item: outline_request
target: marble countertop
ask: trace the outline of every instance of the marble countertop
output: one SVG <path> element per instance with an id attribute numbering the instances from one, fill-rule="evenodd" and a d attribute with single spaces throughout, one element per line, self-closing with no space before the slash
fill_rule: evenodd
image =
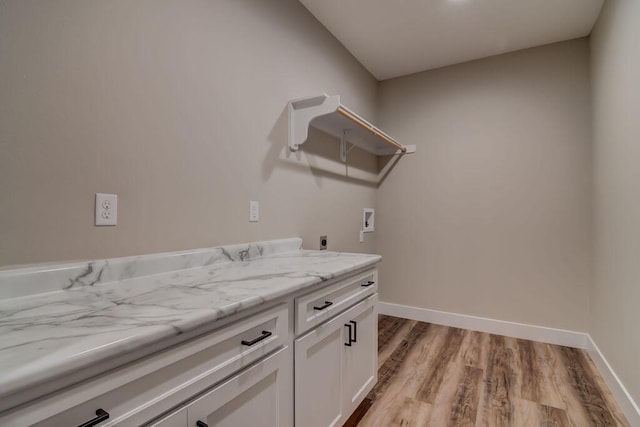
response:
<path id="1" fill-rule="evenodd" d="M 64 376 L 75 371 L 207 325 L 224 317 L 348 273 L 377 264 L 381 258 L 377 255 L 301 250 L 302 239 L 285 239 L 275 241 L 80 263 L 0 271 L 0 398 Z"/>

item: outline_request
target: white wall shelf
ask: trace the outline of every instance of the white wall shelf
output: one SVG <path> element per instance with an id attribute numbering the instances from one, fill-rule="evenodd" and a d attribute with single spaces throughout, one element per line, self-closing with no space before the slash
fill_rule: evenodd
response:
<path id="1" fill-rule="evenodd" d="M 340 95 L 330 96 L 325 94 L 318 96 L 305 98 L 291 101 L 288 106 L 289 124 L 289 131 L 288 140 L 290 151 L 296 151 L 307 140 L 309 127 L 314 127 L 341 140 L 341 160 L 346 162 L 347 148 L 347 142 L 378 156 L 410 154 L 416 151 L 415 145 L 404 146 L 387 134 L 363 118 L 340 103 Z"/>

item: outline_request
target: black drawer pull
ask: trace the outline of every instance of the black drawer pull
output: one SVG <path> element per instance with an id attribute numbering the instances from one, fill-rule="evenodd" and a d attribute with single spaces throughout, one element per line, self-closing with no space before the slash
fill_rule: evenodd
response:
<path id="1" fill-rule="evenodd" d="M 344 344 L 346 345 L 344 346 L 352 346 L 352 337 L 351 339 L 352 331 L 352 324 L 348 323 L 347 323 L 343 326 L 346 326 L 348 329 L 348 338 L 349 342 Z"/>
<path id="2" fill-rule="evenodd" d="M 273 334 L 269 331 L 264 331 L 263 329 L 262 334 L 262 335 L 250 341 L 244 340 L 240 341 L 242 345 L 251 346 L 267 338 Z"/>
<path id="3" fill-rule="evenodd" d="M 373 281 L 367 281 L 367 283 L 363 284 L 360 285 L 363 287 L 368 287 L 375 284 L 375 282 Z"/>
<path id="4" fill-rule="evenodd" d="M 357 342 L 357 325 L 356 321 L 351 320 L 350 323 L 353 324 L 353 342 Z"/>
<path id="5" fill-rule="evenodd" d="M 96 417 L 80 425 L 79 427 L 91 427 L 96 425 L 108 419 L 110 415 L 106 411 L 101 408 L 100 408 L 95 411 Z"/>
<path id="6" fill-rule="evenodd" d="M 196 426 L 199 427 L 208 427 L 208 424 L 199 420 L 197 421 L 196 422 Z"/>
<path id="7" fill-rule="evenodd" d="M 323 310 L 332 305 L 333 303 L 329 301 L 325 301 L 324 305 L 320 306 L 321 307 L 315 306 L 314 305 L 314 310 Z"/>

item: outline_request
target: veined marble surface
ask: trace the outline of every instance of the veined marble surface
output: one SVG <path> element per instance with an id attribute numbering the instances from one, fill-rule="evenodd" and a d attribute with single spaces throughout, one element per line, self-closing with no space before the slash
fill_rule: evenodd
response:
<path id="1" fill-rule="evenodd" d="M 60 290 L 66 290 L 124 280 L 148 275 L 210 265 L 230 261 L 248 261 L 258 257 L 273 254 L 301 250 L 303 241 L 299 238 L 289 238 L 269 241 L 164 253 L 82 262 L 40 265 L 4 270 L 0 270 L 0 299 Z"/>
<path id="2" fill-rule="evenodd" d="M 372 266 L 382 259 L 377 255 L 301 250 L 302 240 L 297 238 L 171 253 L 60 265 L 0 271 L 0 398 L 64 376 L 70 373 L 211 323 L 224 317 L 347 273 Z"/>

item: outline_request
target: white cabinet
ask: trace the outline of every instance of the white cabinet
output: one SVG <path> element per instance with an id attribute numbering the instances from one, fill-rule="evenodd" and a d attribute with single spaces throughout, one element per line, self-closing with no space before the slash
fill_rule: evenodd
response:
<path id="1" fill-rule="evenodd" d="M 316 427 L 341 426 L 374 385 L 377 377 L 377 270 L 369 269 L 344 278 L 334 280 L 310 292 L 285 296 L 270 306 L 256 309 L 236 318 L 230 318 L 217 329 L 194 335 L 154 353 L 105 373 L 25 404 L 0 416 L 0 425 L 4 427 L 37 425 L 42 427 L 81 424 L 96 418 L 96 411 L 109 417 L 94 425 L 100 427 L 144 425 L 158 427 L 249 426 L 272 427 L 294 427 Z"/>
<path id="2" fill-rule="evenodd" d="M 323 426 L 338 426 L 343 417 L 343 404 L 340 389 L 342 385 L 342 354 L 345 342 L 344 325 L 345 318 L 339 316 L 295 341 L 295 412 L 296 426 L 318 427 Z"/>
<path id="3" fill-rule="evenodd" d="M 100 409 L 108 412 L 108 418 L 95 425 L 101 427 L 139 425 L 149 422 L 172 408 L 182 405 L 229 378 L 238 375 L 250 382 L 255 376 L 246 373 L 260 371 L 263 362 L 277 354 L 284 353 L 289 354 L 289 379 L 292 375 L 290 317 L 289 304 L 279 304 L 274 307 L 254 314 L 211 332 L 144 358 L 105 374 L 24 406 L 0 418 L 0 426 L 21 426 L 37 425 L 41 427 L 76 426 L 96 418 L 96 410 Z M 164 427 L 188 425 L 179 412 L 157 424 Z M 282 383 L 278 374 L 278 383 L 287 385 L 292 399 L 292 379 Z M 291 408 L 292 404 L 283 399 L 278 403 Z M 281 425 L 287 425 L 284 419 Z"/>
<path id="4" fill-rule="evenodd" d="M 348 417 L 354 411 L 377 382 L 377 370 L 378 366 L 377 351 L 378 342 L 377 321 L 377 312 L 375 304 L 366 304 L 349 316 L 349 321 L 352 325 L 353 334 L 356 341 L 343 349 L 342 370 L 342 380 L 343 406 Z M 374 296 L 375 300 L 377 303 L 377 296 Z"/>
<path id="5" fill-rule="evenodd" d="M 340 426 L 349 416 L 375 384 L 377 377 L 377 294 L 374 294 L 301 337 L 295 340 L 295 412 L 296 426 L 315 427 Z"/>
<path id="6" fill-rule="evenodd" d="M 291 352 L 289 348 L 285 348 L 245 370 L 165 417 L 149 425 L 156 427 L 238 427 L 242 426 L 281 427 L 291 427 L 292 394 L 291 389 Z"/>

